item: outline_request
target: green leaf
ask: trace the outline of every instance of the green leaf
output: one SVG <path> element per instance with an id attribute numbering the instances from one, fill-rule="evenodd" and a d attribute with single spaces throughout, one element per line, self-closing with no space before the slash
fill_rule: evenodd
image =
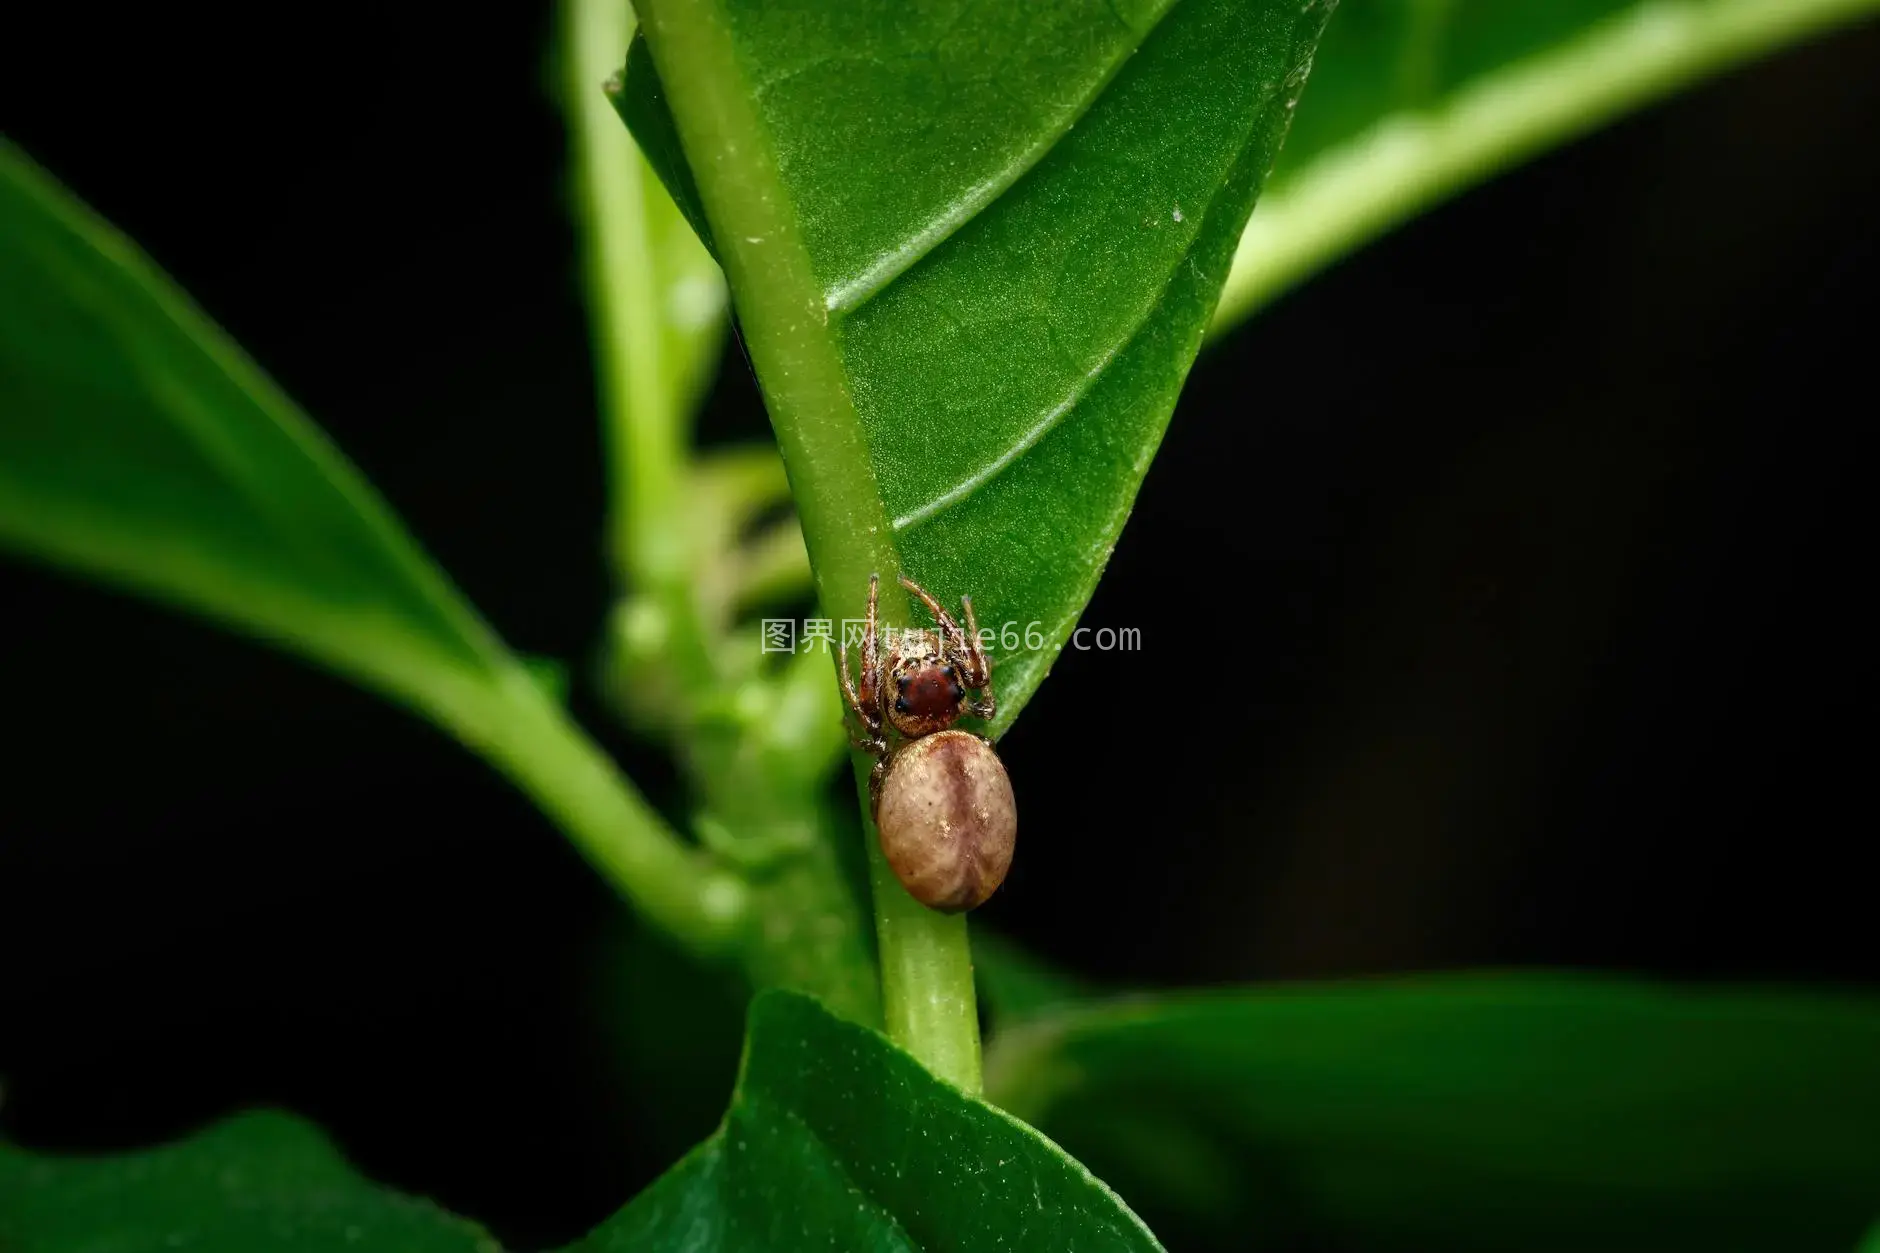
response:
<path id="1" fill-rule="evenodd" d="M 1880 1204 L 1880 1000 L 1799 992 L 1679 989 L 1587 976 L 1466 975 L 1140 998 L 1050 1015 L 999 1039 L 986 1060 L 990 1098 L 1056 1136 L 1161 1220 L 1171 1213 L 1244 1247 L 1250 1237 L 1356 1249 L 1847 1250 Z"/>
<path id="2" fill-rule="evenodd" d="M 106 577 L 245 629 L 403 699 L 421 704 L 439 688 L 480 684 L 513 665 L 492 634 L 413 544 L 380 500 L 302 414 L 126 240 L 70 198 L 17 149 L 0 141 L 0 543 L 38 558 Z"/>
<path id="3" fill-rule="evenodd" d="M 707 218 L 790 472 L 826 612 L 858 617 L 870 571 L 883 573 L 890 621 L 911 620 L 891 575 L 902 570 L 951 603 L 969 592 L 998 661 L 999 731 L 1011 724 L 1068 638 L 1107 560 L 1199 344 L 1243 224 L 1283 135 L 1329 5 L 1288 0 L 1079 0 L 976 8 L 970 16 L 889 1 L 803 7 L 737 0 L 657 0 L 640 6 L 648 57 L 637 58 L 619 106 L 655 163 L 685 153 L 687 175 L 667 164 L 668 187 Z"/>
<path id="4" fill-rule="evenodd" d="M 770 991 L 753 1000 L 744 1062 L 736 1094 L 719 1131 L 570 1253 L 673 1250 L 700 1253 L 822 1248 L 977 1253 L 995 1249 L 1051 1253 L 1157 1249 L 1157 1242 L 1112 1192 L 1033 1129 L 944 1083 L 873 1031 L 836 1019 L 806 997 Z"/>
<path id="5" fill-rule="evenodd" d="M 34 1153 L 0 1142 L 0 1248 L 9 1253 L 140 1253 L 144 1250 L 190 1250 L 199 1253 L 258 1253 L 263 1250 L 413 1253 L 499 1253 L 497 1244 L 473 1224 L 423 1201 L 391 1192 L 361 1179 L 317 1131 L 289 1115 L 265 1110 L 232 1117 L 184 1141 L 156 1149 L 94 1158 Z"/>
<path id="6" fill-rule="evenodd" d="M 667 832 L 657 816 L 425 556 L 372 488 L 286 396 L 143 255 L 4 140 L 0 140 L 0 548 L 139 592 L 278 645 L 420 711 L 492 762 L 533 798 L 647 915 L 702 951 L 721 951 L 743 924 L 742 883 L 707 867 Z"/>
<path id="7" fill-rule="evenodd" d="M 1880 0 L 1552 0 L 1548 3 L 1511 3 L 1507 0 L 1345 0 L 1321 47 L 1311 87 L 1257 216 L 1248 224 L 1216 316 L 1215 331 L 1224 330 L 1311 273 L 1421 212 L 1514 164 L 1740 63 L 1880 10 Z"/>

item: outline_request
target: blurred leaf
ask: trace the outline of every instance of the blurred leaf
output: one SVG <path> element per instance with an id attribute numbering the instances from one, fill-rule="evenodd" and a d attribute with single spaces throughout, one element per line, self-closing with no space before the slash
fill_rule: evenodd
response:
<path id="1" fill-rule="evenodd" d="M 174 604 L 284 647 L 419 710 L 506 772 L 649 917 L 703 950 L 721 951 L 740 927 L 746 898 L 738 881 L 710 871 L 665 831 L 658 818 L 419 549 L 374 490 L 296 407 L 134 245 L 81 205 L 15 148 L 0 139 L 0 547 Z"/>
<path id="2" fill-rule="evenodd" d="M 886 0 L 830 6 L 774 6 L 751 0 L 670 0 L 640 7 L 650 53 L 634 56 L 619 107 L 679 200 L 705 206 L 785 455 L 826 613 L 858 611 L 869 571 L 900 568 L 950 602 L 969 592 L 999 660 L 997 730 L 1010 725 L 1069 636 L 1104 567 L 1196 351 L 1247 215 L 1284 132 L 1329 5 L 1288 0 L 1075 0 L 975 8 L 969 18 Z M 677 113 L 668 115 L 654 65 L 665 55 L 681 64 Z M 689 170 L 675 165 L 690 100 L 702 127 Z"/>
<path id="3" fill-rule="evenodd" d="M 1258 213 L 1248 224 L 1215 318 L 1215 331 L 1229 328 L 1285 289 L 1407 219 L 1510 166 L 1702 79 L 1880 9 L 1880 0 L 1550 0 L 1546 3 L 1511 3 L 1507 0 L 1344 0 L 1321 45 L 1312 83 Z"/>
<path id="4" fill-rule="evenodd" d="M 1096 989 L 1074 976 L 1055 967 L 1013 941 L 983 927 L 976 927 L 973 934 L 973 962 L 978 993 L 991 1012 L 993 1030 L 1002 1030 L 1048 1012 L 1096 999 L 1101 995 Z"/>
<path id="5" fill-rule="evenodd" d="M 1178 1220 L 1243 1248 L 1249 1241 L 1325 1241 L 1340 1249 L 1704 1250 L 1848 1250 L 1880 1204 L 1880 1000 L 1776 991 L 1682 990 L 1596 977 L 1470 975 L 1137 998 L 1050 1015 L 999 1039 L 987 1059 L 988 1097 L 1039 1126 L 1102 1172 L 1158 1222 Z"/>
<path id="6" fill-rule="evenodd" d="M 675 1250 L 700 1253 L 810 1249 L 942 1251 L 1033 1250 L 1048 1253 L 1148 1250 L 1160 1247 L 1115 1195 L 1032 1129 L 942 1082 L 875 1032 L 835 1019 L 814 1002 L 790 993 L 768 992 L 752 1002 L 748 1042 L 737 1092 L 720 1130 L 621 1212 L 575 1247 L 578 1252 Z"/>
<path id="7" fill-rule="evenodd" d="M 515 663 L 363 480 L 300 411 L 129 242 L 71 198 L 18 150 L 0 140 L 0 545 L 177 603 L 281 644 L 382 691 L 422 704 L 438 690 L 484 683 Z"/>
<path id="8" fill-rule="evenodd" d="M 360 1178 L 317 1131 L 292 1116 L 266 1110 L 238 1115 L 177 1144 L 99 1158 L 33 1153 L 0 1142 L 0 1248 L 9 1253 L 137 1253 L 171 1249 L 215 1253 L 259 1253 L 264 1250 L 417 1253 L 496 1253 L 497 1245 L 475 1225 L 419 1200 L 385 1190 Z"/>

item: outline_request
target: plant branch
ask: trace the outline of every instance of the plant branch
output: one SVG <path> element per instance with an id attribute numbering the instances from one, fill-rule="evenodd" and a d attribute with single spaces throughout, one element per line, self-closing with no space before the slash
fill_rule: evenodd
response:
<path id="1" fill-rule="evenodd" d="M 666 372 L 656 246 L 645 220 L 649 190 L 658 192 L 654 177 L 607 101 L 601 85 L 619 66 L 632 35 L 633 13 L 624 0 L 566 0 L 563 70 L 576 187 L 584 225 L 587 290 L 607 448 L 612 515 L 609 538 L 617 568 L 658 584 L 683 578 L 686 573 L 681 529 L 671 525 L 685 473 L 684 416 Z"/>
<path id="2" fill-rule="evenodd" d="M 735 50 L 722 0 L 641 0 L 638 9 L 649 52 L 663 82 L 686 159 L 694 175 L 730 287 L 744 340 L 764 393 L 789 474 L 824 613 L 833 619 L 860 617 L 871 573 L 893 589 L 900 565 L 827 308 Z M 978 1043 L 964 925 L 936 914 L 906 912 L 898 882 L 884 883 L 875 875 L 875 905 L 883 968 L 907 971 L 907 978 L 884 982 L 885 1017 L 890 1036 L 943 1077 L 976 1088 Z M 882 601 L 883 618 L 895 626 L 912 621 L 904 596 L 890 595 Z M 921 1007 L 955 1000 L 969 1007 L 967 1014 L 936 1018 Z"/>
<path id="3" fill-rule="evenodd" d="M 1248 223 L 1210 328 L 1221 335 L 1304 278 L 1435 204 L 1519 162 L 1739 62 L 1880 10 L 1880 0 L 1661 0 L 1609 21 L 1575 40 L 1493 72 L 1433 108 L 1385 117 L 1375 127 L 1325 152 L 1288 178 L 1276 177 Z"/>
<path id="4" fill-rule="evenodd" d="M 725 958 L 745 941 L 752 912 L 747 884 L 683 842 L 661 819 L 604 752 L 559 707 L 549 701 L 536 679 L 518 665 L 491 678 L 482 676 L 452 692 L 433 681 L 414 702 L 500 770 L 554 820 L 587 859 L 640 913 L 700 958 Z"/>
<path id="5" fill-rule="evenodd" d="M 930 1070 L 969 1093 L 979 1095 L 982 1081 L 977 1005 L 966 915 L 941 915 L 919 903 L 905 891 L 882 855 L 874 825 L 871 819 L 865 825 L 880 954 L 883 1012 L 889 1036 L 914 1053 Z M 858 773 L 858 789 L 866 796 L 865 775 Z"/>

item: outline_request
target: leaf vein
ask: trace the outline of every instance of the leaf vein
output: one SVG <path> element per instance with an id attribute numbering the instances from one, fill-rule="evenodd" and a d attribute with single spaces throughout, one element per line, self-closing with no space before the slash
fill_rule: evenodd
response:
<path id="1" fill-rule="evenodd" d="M 892 250 L 883 253 L 858 274 L 831 287 L 825 294 L 826 308 L 833 313 L 850 313 L 861 307 L 988 208 L 1041 162 L 1107 92 L 1122 68 L 1180 2 L 1172 0 L 1140 31 L 1125 23 L 1112 0 L 1108 7 L 1133 38 L 1073 112 L 1067 113 L 1058 125 L 1041 132 L 1036 141 L 1000 170 L 969 189 Z"/>
<path id="2" fill-rule="evenodd" d="M 739 1094 L 747 1109 L 754 1105 L 762 1105 L 774 1115 L 793 1124 L 825 1150 L 828 1161 L 853 1190 L 868 1201 L 901 1239 L 903 1246 L 914 1253 L 926 1253 L 925 1247 L 906 1230 L 898 1217 L 883 1199 L 863 1184 L 852 1171 L 831 1142 L 815 1129 L 803 1116 L 783 1102 L 772 1100 L 754 1092 L 747 1091 Z"/>
<path id="3" fill-rule="evenodd" d="M 950 488 L 922 504 L 895 517 L 891 525 L 895 532 L 910 530 L 953 508 L 1007 471 L 1063 422 L 1087 395 L 1120 355 L 1139 340 L 1145 328 L 1161 309 L 1169 287 L 1166 282 L 1128 330 L 1057 404 L 1047 411 L 1006 450 Z M 1195 266 L 1195 254 L 1206 234 L 1206 226 L 1231 180 L 1223 181 L 1198 218 L 1196 229 L 1181 257 L 1170 271 L 1171 275 L 1183 265 Z M 1233 165 L 1238 166 L 1258 129 L 1257 122 L 1251 126 Z"/>

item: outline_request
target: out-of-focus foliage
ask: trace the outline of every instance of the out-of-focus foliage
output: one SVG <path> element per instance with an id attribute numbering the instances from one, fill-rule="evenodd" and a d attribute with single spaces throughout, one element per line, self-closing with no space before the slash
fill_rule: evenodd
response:
<path id="1" fill-rule="evenodd" d="M 96 1157 L 32 1154 L 0 1142 L 0 1248 L 9 1253 L 97 1253 L 179 1249 L 202 1253 L 310 1253 L 351 1248 L 366 1253 L 499 1253 L 496 1243 L 472 1224 L 419 1200 L 383 1190 L 359 1178 L 317 1131 L 289 1115 L 262 1110 L 231 1118 L 176 1144 L 141 1152 Z"/>
<path id="2" fill-rule="evenodd" d="M 1880 1000 L 1758 988 L 1697 990 L 1586 976 L 1508 975 L 1426 977 L 1192 994 L 1146 995 L 1047 1011 L 1003 1033 L 988 1063 L 988 1096 L 1054 1136 L 1148 1213 L 1238 1239 L 1329 1242 L 1340 1249 L 1721 1250 L 1833 1251 L 1850 1247 L 1880 1201 Z"/>
<path id="3" fill-rule="evenodd" d="M 1266 300 L 1412 216 L 1505 168 L 1700 79 L 1878 9 L 1875 0 L 1553 0 L 1516 4 L 1504 0 L 1343 0 L 1321 46 L 1313 80 L 1261 206 L 1242 240 L 1213 325 L 1216 333 L 1237 325 Z"/>

